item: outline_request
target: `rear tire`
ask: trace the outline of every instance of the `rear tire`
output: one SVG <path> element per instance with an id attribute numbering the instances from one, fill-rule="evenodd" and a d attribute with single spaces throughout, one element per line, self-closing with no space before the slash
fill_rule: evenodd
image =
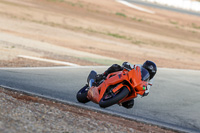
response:
<path id="1" fill-rule="evenodd" d="M 86 84 L 83 88 L 79 90 L 76 97 L 78 101 L 82 103 L 86 103 L 90 101 L 87 97 L 88 89 L 89 91 L 89 86 Z"/>
<path id="2" fill-rule="evenodd" d="M 129 94 L 129 89 L 127 87 L 123 86 L 118 93 L 113 96 L 110 95 L 109 97 L 109 94 L 104 95 L 102 99 L 100 100 L 99 105 L 100 107 L 104 108 L 108 107 L 117 103 L 124 98 Z"/>

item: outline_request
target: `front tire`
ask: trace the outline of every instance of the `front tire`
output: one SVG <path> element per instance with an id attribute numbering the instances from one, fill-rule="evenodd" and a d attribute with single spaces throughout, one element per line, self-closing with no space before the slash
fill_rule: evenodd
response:
<path id="1" fill-rule="evenodd" d="M 108 107 L 117 103 L 124 98 L 129 94 L 129 89 L 125 86 L 123 86 L 118 93 L 113 95 L 108 93 L 109 94 L 104 95 L 102 99 L 100 100 L 99 105 L 100 107 L 104 108 Z"/>
<path id="2" fill-rule="evenodd" d="M 78 101 L 82 103 L 86 103 L 90 101 L 87 97 L 88 89 L 89 91 L 89 86 L 86 84 L 83 88 L 79 90 L 76 97 Z"/>

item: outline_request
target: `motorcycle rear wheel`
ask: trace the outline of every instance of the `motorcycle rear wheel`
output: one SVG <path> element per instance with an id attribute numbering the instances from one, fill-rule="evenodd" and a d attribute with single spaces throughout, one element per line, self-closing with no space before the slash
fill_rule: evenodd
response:
<path id="1" fill-rule="evenodd" d="M 104 108 L 108 107 L 117 103 L 124 98 L 129 94 L 129 89 L 125 86 L 123 86 L 117 94 L 112 95 L 108 94 L 104 95 L 102 99 L 100 100 L 99 105 L 100 107 Z"/>
<path id="2" fill-rule="evenodd" d="M 77 100 L 82 103 L 86 103 L 90 101 L 87 97 L 88 89 L 89 91 L 89 86 L 86 84 L 83 88 L 79 90 L 76 96 Z"/>

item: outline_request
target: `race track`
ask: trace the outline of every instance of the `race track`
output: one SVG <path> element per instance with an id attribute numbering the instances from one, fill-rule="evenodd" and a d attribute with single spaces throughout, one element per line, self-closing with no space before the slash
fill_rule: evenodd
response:
<path id="1" fill-rule="evenodd" d="M 200 132 L 200 75 L 200 71 L 190 70 L 186 70 L 168 69 L 160 68 L 157 73 L 153 87 L 151 89 L 150 93 L 147 97 L 141 98 L 139 97 L 135 99 L 135 104 L 134 108 L 128 110 L 124 108 L 117 105 L 101 110 L 105 111 L 112 112 L 124 115 L 133 118 L 144 121 L 150 122 L 155 124 L 162 125 L 184 131 L 191 132 Z M 86 83 L 86 79 L 89 72 L 93 69 L 99 72 L 103 72 L 107 67 L 93 67 L 88 66 L 84 67 L 65 67 L 43 68 L 0 68 L 0 86 L 6 87 L 17 90 L 24 91 L 29 93 L 63 101 L 67 101 L 73 104 L 84 106 L 88 108 L 98 109 L 99 111 L 100 107 L 99 106 L 91 102 L 87 104 L 81 104 L 77 103 L 76 96 L 77 91 Z"/>

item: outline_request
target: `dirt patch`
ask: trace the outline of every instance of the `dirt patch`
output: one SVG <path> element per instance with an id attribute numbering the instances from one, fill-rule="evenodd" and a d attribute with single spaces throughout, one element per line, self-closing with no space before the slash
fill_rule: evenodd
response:
<path id="1" fill-rule="evenodd" d="M 1 15 L 0 26 L 1 36 L 0 49 L 3 53 L 2 60 L 14 61 L 19 53 L 26 55 L 51 58 L 56 55 L 59 55 L 57 60 L 66 60 L 62 57 L 71 57 L 78 58 L 77 63 L 81 65 L 93 64 L 110 65 L 113 63 L 119 63 L 124 61 L 128 61 L 134 64 L 137 63 L 142 63 L 146 60 L 154 60 L 159 67 L 181 68 L 188 69 L 199 69 L 200 63 L 200 39 L 200 21 L 199 17 L 193 16 L 157 9 L 147 7 L 143 7 L 155 11 L 157 14 L 149 14 L 125 6 L 113 0 L 104 0 L 100 2 L 91 0 L 65 0 L 61 1 L 57 0 L 44 0 L 32 1 L 34 0 L 6 1 L 4 0 L 0 2 L 0 17 Z M 8 46 L 12 48 L 12 50 L 5 47 Z M 102 59 L 99 63 L 98 59 Z"/>
<path id="2" fill-rule="evenodd" d="M 70 125 L 70 123 L 74 123 L 73 126 L 75 132 L 81 132 L 79 131 L 90 132 L 139 132 L 137 133 L 144 132 L 158 132 L 173 133 L 176 131 L 167 130 L 157 126 L 152 125 L 148 125 L 140 122 L 129 120 L 94 111 L 81 108 L 77 108 L 77 107 L 48 100 L 23 94 L 13 91 L 9 91 L 5 89 L 0 88 L 0 94 L 5 94 L 0 96 L 0 101 L 2 101 L 1 107 L 1 112 L 5 112 L 3 107 L 5 104 L 9 105 L 10 112 L 4 114 L 4 117 L 8 115 L 12 116 L 13 110 L 19 108 L 23 108 L 24 114 L 24 119 L 16 118 L 17 114 L 12 118 L 19 122 L 17 123 L 19 124 L 13 125 L 12 129 L 18 130 L 20 128 L 23 132 L 24 127 L 30 128 L 27 122 L 24 126 L 20 125 L 22 119 L 27 120 L 26 116 L 30 116 L 29 112 L 36 112 L 34 115 L 35 118 L 42 116 L 42 120 L 37 120 L 32 123 L 31 124 L 36 132 L 41 128 L 37 128 L 39 121 L 43 121 L 47 123 L 48 126 L 45 127 L 45 131 L 49 130 L 58 132 L 60 131 L 64 132 L 65 131 L 72 132 Z M 62 115 L 70 115 L 74 116 L 73 117 L 78 119 L 72 119 L 71 117 L 65 118 L 61 118 L 64 119 L 63 123 L 58 123 L 65 126 L 59 129 L 54 128 L 57 127 L 56 120 L 53 123 L 52 119 L 56 118 L 59 120 Z M 7 124 L 7 128 L 8 126 L 13 124 L 13 120 L 7 123 L 3 123 L 6 121 L 1 121 L 3 126 L 3 124 Z M 5 131 L 5 129 L 0 126 L 0 131 Z M 61 110 L 58 115 L 57 109 Z M 56 124 L 51 127 L 51 123 Z M 81 123 L 84 122 L 84 128 Z M 30 133 L 34 130 L 29 130 Z M 33 119 L 31 116 L 29 119 Z M 83 130 L 77 130 L 80 128 Z M 2 117 L 0 113 L 0 118 Z M 30 110 L 28 111 L 24 111 L 25 110 Z M 15 103 L 11 104 L 8 103 Z M 14 127 L 19 126 L 21 127 Z M 40 108 L 43 107 L 43 109 Z"/>

